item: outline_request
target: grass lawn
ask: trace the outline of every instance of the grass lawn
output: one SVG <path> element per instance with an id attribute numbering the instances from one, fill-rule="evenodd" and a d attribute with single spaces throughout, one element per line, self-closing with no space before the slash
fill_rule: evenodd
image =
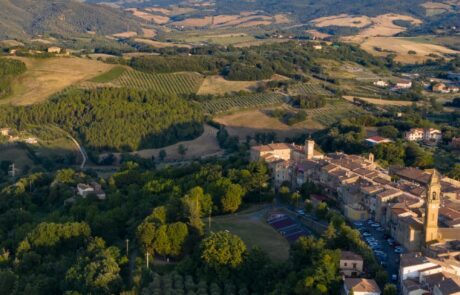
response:
<path id="1" fill-rule="evenodd" d="M 211 231 L 220 231 L 227 230 L 241 237 L 248 247 L 249 249 L 255 246 L 258 246 L 266 252 L 274 260 L 279 262 L 284 261 L 288 258 L 289 252 L 289 243 L 275 230 L 265 222 L 264 210 L 260 210 L 255 212 L 251 212 L 245 211 L 232 215 L 219 216 L 212 219 Z M 207 219 L 205 221 L 208 226 Z"/>
<path id="2" fill-rule="evenodd" d="M 102 83 L 106 83 L 111 82 L 111 81 L 116 79 L 122 75 L 126 70 L 126 68 L 120 66 L 116 66 L 118 67 L 115 67 L 109 71 L 90 80 L 91 82 Z"/>

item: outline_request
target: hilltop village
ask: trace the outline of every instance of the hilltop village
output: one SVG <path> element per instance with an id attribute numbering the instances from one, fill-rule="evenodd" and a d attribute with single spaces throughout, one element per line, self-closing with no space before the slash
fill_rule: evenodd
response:
<path id="1" fill-rule="evenodd" d="M 287 186 L 294 190 L 299 189 L 304 183 L 312 183 L 322 188 L 322 196 L 312 196 L 312 201 L 334 201 L 348 220 L 361 230 L 364 224 L 370 224 L 389 235 L 388 243 L 402 245 L 395 248 L 395 253 L 400 254 L 399 275 L 394 274 L 393 280 L 398 277 L 402 294 L 460 294 L 460 249 L 458 241 L 460 234 L 460 182 L 444 176 L 434 169 L 425 170 L 409 167 L 391 167 L 385 170 L 377 164 L 372 153 L 366 157 L 341 153 L 323 154 L 315 150 L 315 141 L 307 140 L 304 146 L 284 143 L 277 143 L 251 147 L 251 161 L 263 160 L 268 164 L 276 188 Z M 354 294 L 380 294 L 378 289 L 372 288 L 375 284 L 366 279 L 344 280 L 344 291 L 353 289 Z M 361 233 L 377 256 L 388 256 L 373 246 L 374 242 L 367 232 Z M 352 285 L 351 289 L 347 289 L 347 284 Z M 362 271 L 362 266 L 354 270 Z"/>

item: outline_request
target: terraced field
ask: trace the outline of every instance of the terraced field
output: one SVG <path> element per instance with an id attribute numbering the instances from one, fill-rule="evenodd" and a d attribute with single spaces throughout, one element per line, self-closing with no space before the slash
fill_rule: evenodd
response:
<path id="1" fill-rule="evenodd" d="M 351 90 L 347 91 L 346 92 L 347 95 L 356 96 L 367 97 L 378 98 L 382 98 L 393 97 L 397 96 L 396 93 L 390 91 L 390 90 L 371 85 L 361 85 L 355 87 Z"/>
<path id="2" fill-rule="evenodd" d="M 324 95 L 322 96 L 332 95 L 332 93 L 327 90 L 320 85 L 319 84 L 309 83 L 300 83 L 302 84 L 297 84 L 292 86 L 288 91 L 294 95 Z"/>
<path id="3" fill-rule="evenodd" d="M 338 102 L 333 104 L 328 104 L 326 107 L 310 110 L 307 111 L 308 116 L 319 123 L 325 126 L 329 126 L 343 119 L 358 116 L 366 113 L 360 108 L 355 106 L 350 103 L 344 102 Z"/>
<path id="4" fill-rule="evenodd" d="M 112 84 L 131 88 L 140 89 L 153 90 L 159 93 L 172 94 L 180 94 L 197 93 L 205 77 L 197 73 L 186 72 L 182 73 L 162 74 L 150 74 L 137 71 L 126 71 L 118 78 L 112 81 Z"/>
<path id="5" fill-rule="evenodd" d="M 240 110 L 258 107 L 261 107 L 273 105 L 278 105 L 283 103 L 284 99 L 283 95 L 274 93 L 260 93 L 256 94 L 240 96 L 236 96 L 221 98 L 205 102 L 202 104 L 203 110 L 207 113 L 211 114 L 215 114 Z"/>

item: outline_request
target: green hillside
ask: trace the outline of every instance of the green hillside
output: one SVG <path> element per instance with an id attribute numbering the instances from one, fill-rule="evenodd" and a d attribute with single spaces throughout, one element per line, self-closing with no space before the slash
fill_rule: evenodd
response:
<path id="1" fill-rule="evenodd" d="M 60 0 L 0 0 L 0 39 L 26 38 L 35 35 L 67 36 L 81 33 L 94 32 L 101 35 L 113 34 L 127 31 L 128 29 L 132 31 L 140 31 L 139 24 L 129 15 L 120 10 L 101 5 L 82 3 L 75 0 L 64 1 Z"/>

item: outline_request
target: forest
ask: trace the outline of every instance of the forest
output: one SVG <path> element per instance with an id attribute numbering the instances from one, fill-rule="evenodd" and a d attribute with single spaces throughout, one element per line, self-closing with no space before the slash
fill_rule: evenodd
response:
<path id="1" fill-rule="evenodd" d="M 86 148 L 95 151 L 129 151 L 151 147 L 162 147 L 182 140 L 193 139 L 203 132 L 203 116 L 199 108 L 193 104 L 173 95 L 158 95 L 151 91 L 147 91 L 119 88 L 104 88 L 87 90 L 77 89 L 70 89 L 59 94 L 52 98 L 47 103 L 28 106 L 11 106 L 3 107 L 0 111 L 0 125 L 13 126 L 19 130 L 24 130 L 28 124 L 42 125 L 51 124 L 57 125 L 79 138 Z"/>
<path id="2" fill-rule="evenodd" d="M 165 73 L 187 71 L 195 71 L 204 74 L 221 74 L 228 80 L 240 80 L 238 81 L 268 79 L 274 74 L 284 75 L 292 78 L 296 78 L 307 73 L 321 74 L 321 66 L 317 59 L 324 58 L 335 60 L 356 62 L 364 66 L 373 66 L 383 68 L 387 66 L 384 60 L 376 58 L 355 46 L 347 44 L 342 44 L 334 46 L 328 46 L 323 50 L 319 51 L 314 49 L 311 44 L 299 44 L 294 41 L 281 44 L 273 44 L 247 48 L 223 47 L 213 46 L 194 48 L 189 51 L 189 55 L 178 54 L 174 51 L 166 52 L 159 56 L 134 57 L 129 64 L 135 69 L 146 72 L 155 73 Z"/>
<path id="3" fill-rule="evenodd" d="M 280 263 L 272 261 L 264 251 L 257 247 L 250 249 L 241 238 L 227 231 L 208 232 L 203 224 L 210 217 L 236 212 L 259 202 L 269 202 L 273 199 L 268 168 L 264 162 L 247 163 L 244 150 L 226 160 L 212 160 L 175 168 L 151 169 L 134 162 L 124 162 L 119 171 L 107 179 L 98 179 L 107 195 L 106 201 L 90 195 L 86 199 L 74 195 L 75 184 L 91 181 L 95 176 L 91 171 L 81 172 L 65 169 L 50 173 L 38 171 L 1 187 L 0 202 L 0 294 L 7 294 L 138 294 L 339 294 L 341 279 L 338 273 L 339 249 L 352 249 L 363 255 L 367 269 L 383 289 L 387 281 L 387 275 L 379 266 L 367 245 L 361 240 L 358 232 L 347 225 L 341 216 L 324 206 L 315 214 L 330 224 L 322 236 L 301 238 L 291 246 L 289 260 Z M 303 194 L 301 198 L 308 198 L 308 194 Z M 147 256 L 151 260 L 147 266 Z"/>
<path id="4" fill-rule="evenodd" d="M 20 75 L 26 71 L 26 65 L 22 62 L 18 60 L 8 59 L 4 58 L 0 58 L 0 99 L 10 94 L 11 92 L 11 84 L 14 77 Z"/>

